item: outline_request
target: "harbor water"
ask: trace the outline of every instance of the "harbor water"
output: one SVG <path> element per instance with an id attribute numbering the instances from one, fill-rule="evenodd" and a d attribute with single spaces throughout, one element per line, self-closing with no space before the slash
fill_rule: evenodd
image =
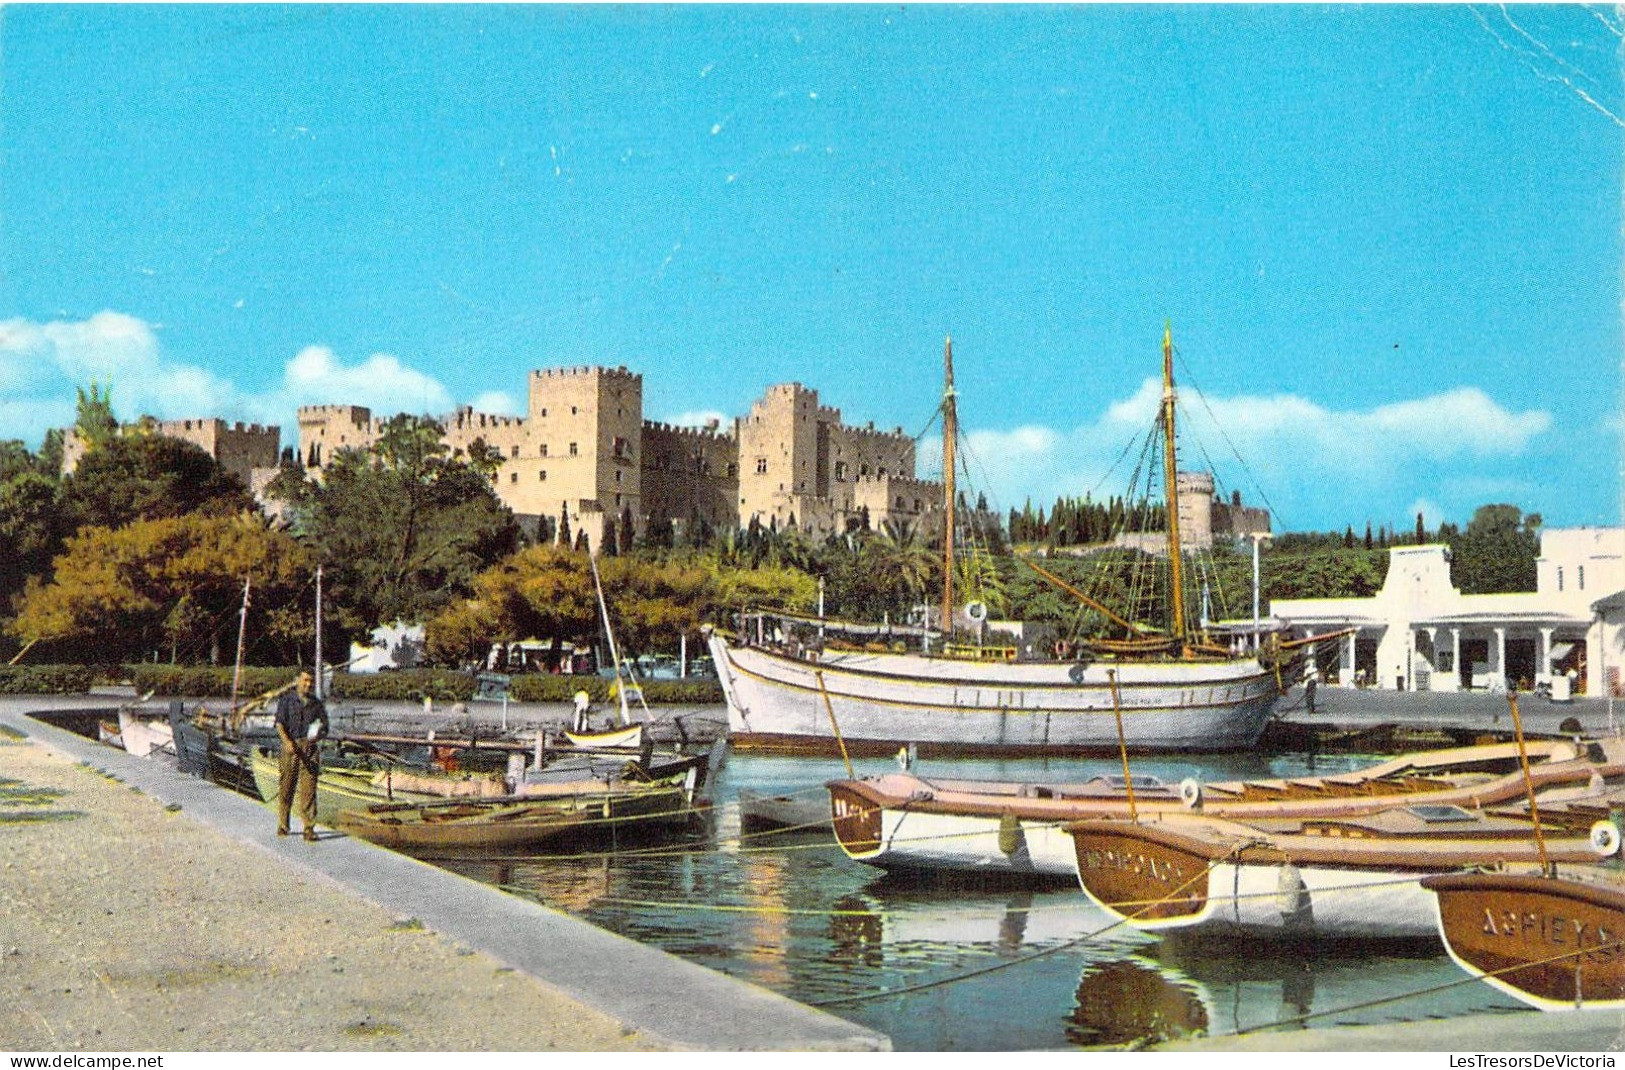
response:
<path id="1" fill-rule="evenodd" d="M 1213 1035 L 1415 1020 L 1520 1010 L 1519 1004 L 1466 977 L 1434 941 L 1397 945 L 1326 942 L 1277 945 L 1145 936 L 1113 922 L 1089 903 L 1074 883 L 993 882 L 972 876 L 894 876 L 846 858 L 827 830 L 758 832 L 740 826 L 741 789 L 825 804 L 824 782 L 846 775 L 839 760 L 732 755 L 712 785 L 710 806 L 681 842 L 627 840 L 585 853 L 423 854 L 426 860 L 586 919 L 594 924 L 884 1032 L 899 1050 L 1030 1050 L 1148 1042 L 1201 1032 Z M 1381 760 L 1375 757 L 1246 754 L 1139 760 L 1133 771 L 1167 780 L 1275 777 L 1348 771 Z M 915 770 L 925 776 L 1074 780 L 1122 772 L 1116 760 L 923 761 Z M 859 775 L 895 768 L 889 761 L 857 762 Z"/>

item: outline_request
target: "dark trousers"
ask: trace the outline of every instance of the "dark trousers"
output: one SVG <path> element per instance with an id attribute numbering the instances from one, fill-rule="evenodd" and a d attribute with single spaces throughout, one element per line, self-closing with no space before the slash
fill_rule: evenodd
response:
<path id="1" fill-rule="evenodd" d="M 296 801 L 304 830 L 311 830 L 315 827 L 317 786 L 319 773 L 319 753 L 312 743 L 305 755 L 301 755 L 295 746 L 284 742 L 279 759 L 278 829 L 285 832 L 289 830 L 290 811 Z"/>

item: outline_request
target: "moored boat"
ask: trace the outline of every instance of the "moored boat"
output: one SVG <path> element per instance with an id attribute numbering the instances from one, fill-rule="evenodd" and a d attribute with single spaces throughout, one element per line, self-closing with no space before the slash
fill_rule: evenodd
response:
<path id="1" fill-rule="evenodd" d="M 1129 785 L 1122 776 L 1101 776 L 1075 783 L 952 780 L 903 771 L 870 778 L 833 781 L 828 785 L 837 838 L 850 858 L 883 868 L 1025 873 L 1071 878 L 1075 873 L 1075 846 L 1062 827 L 1069 822 L 1130 817 Z M 1347 774 L 1170 785 L 1150 776 L 1133 775 L 1133 811 L 1147 815 L 1192 810 L 1236 819 L 1366 814 L 1421 802 L 1478 808 L 1521 799 L 1526 789 L 1515 744 L 1490 744 L 1402 756 Z M 1595 780 L 1625 777 L 1625 742 L 1607 741 L 1577 746 L 1567 740 L 1529 743 L 1533 780 L 1537 789 L 1590 788 Z"/>
<path id="2" fill-rule="evenodd" d="M 687 822 L 692 813 L 693 776 L 675 776 L 652 782 L 619 781 L 608 784 L 594 782 L 521 798 L 448 801 L 412 804 L 376 804 L 338 814 L 337 829 L 384 846 L 416 848 L 451 847 L 506 847 L 530 845 L 568 838 L 666 826 Z"/>
<path id="3" fill-rule="evenodd" d="M 1436 896 L 1438 931 L 1452 959 L 1465 970 L 1499 990 L 1541 1010 L 1625 1010 L 1625 875 L 1615 863 L 1565 867 L 1556 875 L 1526 872 L 1478 872 L 1441 875 L 1424 879 L 1422 885 Z M 1605 825 L 1598 836 L 1604 846 L 1618 843 L 1617 827 Z"/>
<path id="4" fill-rule="evenodd" d="M 1210 934 L 1283 937 L 1428 938 L 1436 931 L 1433 897 L 1420 883 L 1423 878 L 1486 865 L 1533 866 L 1546 860 L 1566 864 L 1594 862 L 1598 856 L 1589 837 L 1568 835 L 1537 842 L 1528 816 L 1501 816 L 1448 805 L 1414 805 L 1359 817 L 1239 822 L 1202 815 L 1162 815 L 1137 821 L 1093 821 L 1071 825 L 1079 881 L 1091 901 L 1142 931 L 1189 930 Z"/>
<path id="5" fill-rule="evenodd" d="M 1088 603 L 1130 633 L 1127 639 L 1098 640 L 1080 650 L 1058 646 L 1054 657 L 1023 657 L 1013 648 L 956 645 L 952 634 L 955 518 L 954 452 L 957 423 L 951 340 L 945 348 L 944 433 L 944 590 L 937 633 L 921 628 L 921 649 L 840 648 L 820 640 L 833 625 L 820 620 L 812 642 L 789 625 L 742 619 L 735 635 L 713 630 L 707 638 L 728 707 L 730 739 L 734 748 L 817 753 L 892 753 L 899 745 L 917 744 L 923 754 L 1076 754 L 1116 750 L 1121 740 L 1130 750 L 1231 751 L 1254 746 L 1287 683 L 1298 648 L 1275 642 L 1246 655 L 1212 643 L 1187 623 L 1177 508 L 1166 508 L 1170 617 L 1165 631 L 1132 624 L 1094 602 Z M 1164 333 L 1163 352 L 1164 391 L 1157 435 L 1162 442 L 1166 502 L 1177 501 L 1171 333 Z"/>
<path id="6" fill-rule="evenodd" d="M 324 764 L 317 779 L 316 823 L 332 827 L 341 812 L 374 804 L 394 802 L 436 802 L 456 798 L 500 797 L 508 793 L 502 782 L 484 774 L 438 774 L 393 768 L 353 767 Z M 252 774 L 262 800 L 273 806 L 278 796 L 279 757 L 265 747 L 254 747 L 249 758 Z"/>

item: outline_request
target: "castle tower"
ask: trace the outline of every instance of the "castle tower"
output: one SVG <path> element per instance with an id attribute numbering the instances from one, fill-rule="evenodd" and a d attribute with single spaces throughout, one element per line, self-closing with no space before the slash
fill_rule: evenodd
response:
<path id="1" fill-rule="evenodd" d="M 764 526 L 784 527 L 793 517 L 799 525 L 810 521 L 808 514 L 819 485 L 819 410 L 817 393 L 797 382 L 772 386 L 736 424 L 739 459 L 740 524 L 747 527 L 753 518 Z"/>
<path id="2" fill-rule="evenodd" d="M 1212 473 L 1181 471 L 1176 475 L 1176 492 L 1181 544 L 1185 550 L 1208 549 L 1213 546 L 1213 498 L 1215 483 Z"/>
<path id="3" fill-rule="evenodd" d="M 330 404 L 303 406 L 297 410 L 299 437 L 299 461 L 308 470 L 320 470 L 330 462 L 337 451 L 347 448 L 365 449 L 378 438 L 379 426 L 373 419 L 370 409 L 362 406 Z"/>
<path id="4" fill-rule="evenodd" d="M 581 367 L 535 371 L 529 376 L 527 425 L 530 456 L 524 458 L 536 467 L 533 481 L 527 468 L 502 475 L 501 492 L 513 511 L 557 519 L 564 509 L 568 509 L 573 530 L 585 530 L 593 546 L 598 547 L 605 519 L 619 526 L 623 513 L 630 512 L 635 529 L 641 530 L 642 377 L 623 368 Z"/>

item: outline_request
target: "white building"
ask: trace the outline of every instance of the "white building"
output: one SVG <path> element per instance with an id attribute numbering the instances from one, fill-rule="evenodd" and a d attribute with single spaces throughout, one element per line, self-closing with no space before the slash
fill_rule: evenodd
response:
<path id="1" fill-rule="evenodd" d="M 1370 685 L 1385 689 L 1442 692 L 1527 688 L 1567 676 L 1577 694 L 1625 696 L 1625 528 L 1577 528 L 1542 531 L 1535 593 L 1465 595 L 1451 585 L 1449 547 L 1442 545 L 1393 547 L 1383 588 L 1372 598 L 1278 600 L 1271 603 L 1271 615 L 1299 636 L 1351 628 L 1356 632 L 1343 640 L 1337 682 L 1344 686 Z"/>

